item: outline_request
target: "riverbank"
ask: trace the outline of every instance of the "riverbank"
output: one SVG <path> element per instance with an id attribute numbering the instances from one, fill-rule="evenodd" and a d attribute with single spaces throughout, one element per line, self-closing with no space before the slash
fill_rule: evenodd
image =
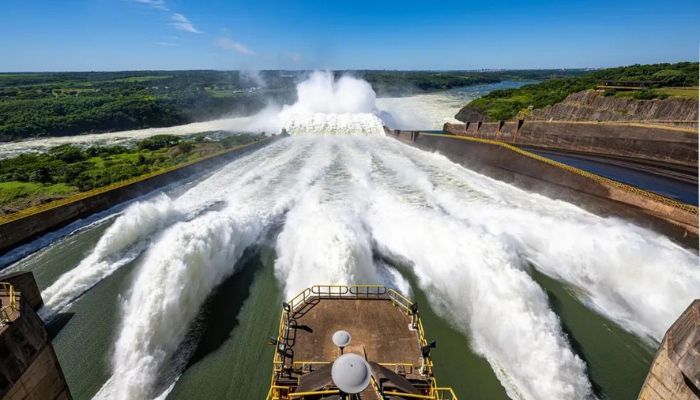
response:
<path id="1" fill-rule="evenodd" d="M 206 157 L 119 182 L 48 203 L 24 209 L 15 213 L 0 217 L 0 253 L 41 234 L 64 225 L 75 219 L 100 211 L 116 204 L 136 197 L 157 189 L 166 184 L 217 165 L 247 152 L 262 147 L 278 138 L 272 137 L 251 144 L 238 146 Z"/>
<path id="2" fill-rule="evenodd" d="M 206 135 L 198 135 L 185 139 L 172 135 L 157 135 L 128 146 L 110 145 L 112 146 L 94 145 L 87 147 L 63 145 L 52 148 L 43 153 L 31 153 L 0 160 L 0 216 L 12 214 L 26 208 L 39 205 L 168 168 L 195 161 L 220 153 L 235 146 L 254 142 L 263 138 L 258 135 L 217 135 L 213 133 Z"/>

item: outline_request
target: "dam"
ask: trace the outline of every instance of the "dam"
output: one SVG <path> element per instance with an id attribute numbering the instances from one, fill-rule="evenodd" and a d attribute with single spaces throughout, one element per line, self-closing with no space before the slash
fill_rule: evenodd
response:
<path id="1" fill-rule="evenodd" d="M 293 109 L 294 124 L 285 125 L 289 136 L 276 139 L 253 151 L 228 160 L 202 175 L 181 177 L 172 187 L 144 195 L 124 208 L 76 226 L 56 228 L 63 233 L 48 246 L 32 238 L 1 273 L 32 271 L 45 305 L 36 312 L 43 320 L 73 399 L 119 399 L 264 398 L 267 393 L 274 348 L 265 344 L 278 330 L 280 305 L 305 288 L 327 283 L 350 285 L 374 283 L 393 288 L 421 305 L 421 317 L 440 344 L 434 353 L 436 375 L 462 399 L 636 398 L 667 330 L 700 291 L 697 251 L 687 244 L 697 232 L 697 208 L 626 190 L 607 181 L 595 180 L 493 143 L 467 140 L 442 132 L 386 131 L 371 109 L 359 105 L 351 117 L 348 109 L 323 110 L 326 116 L 305 116 Z"/>

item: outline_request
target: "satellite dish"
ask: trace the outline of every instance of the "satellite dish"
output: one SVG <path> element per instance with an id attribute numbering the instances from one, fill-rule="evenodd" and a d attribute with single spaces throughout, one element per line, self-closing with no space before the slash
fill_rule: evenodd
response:
<path id="1" fill-rule="evenodd" d="M 343 392 L 349 394 L 356 394 L 361 392 L 369 385 L 371 377 L 371 369 L 367 362 L 360 356 L 356 354 L 350 353 L 341 356 L 336 359 L 332 365 L 331 375 L 334 384 Z"/>
<path id="2" fill-rule="evenodd" d="M 333 343 L 338 347 L 343 348 L 350 344 L 351 340 L 351 336 L 348 332 L 343 330 L 338 330 L 340 331 L 337 331 L 333 334 L 332 339 Z"/>

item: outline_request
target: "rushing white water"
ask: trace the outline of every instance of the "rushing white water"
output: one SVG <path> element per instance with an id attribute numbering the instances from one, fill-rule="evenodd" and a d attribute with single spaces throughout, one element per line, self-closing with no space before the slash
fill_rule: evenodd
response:
<path id="1" fill-rule="evenodd" d="M 124 216 L 118 219 L 111 225 L 100 239 L 92 253 L 82 260 L 78 266 L 64 274 L 41 293 L 44 300 L 44 306 L 41 311 L 41 318 L 48 319 L 56 312 L 60 311 L 76 298 L 122 266 L 134 259 L 139 252 L 140 247 L 133 244 L 147 238 L 154 232 L 161 229 L 165 224 L 180 217 L 181 213 L 173 207 L 172 202 L 167 196 L 162 195 L 151 201 L 136 203 L 124 211 Z"/>
<path id="2" fill-rule="evenodd" d="M 383 122 L 375 115 L 370 113 L 356 114 L 328 114 L 316 113 L 308 115 L 296 115 L 290 118 L 286 124 L 286 129 L 289 134 L 293 136 L 341 136 L 351 134 L 355 136 L 380 136 L 384 135 Z"/>
<path id="3" fill-rule="evenodd" d="M 376 96 L 370 85 L 364 81 L 347 76 L 335 80 L 332 72 L 315 71 L 304 81 L 297 85 L 297 102 L 290 106 L 284 106 L 274 118 L 266 115 L 273 130 L 275 125 L 279 126 L 293 136 L 337 136 L 342 135 L 365 136 L 377 136 L 384 135 L 383 122 L 377 115 L 379 111 L 376 107 Z"/>
<path id="4" fill-rule="evenodd" d="M 257 119 L 256 115 L 248 117 L 234 117 L 202 122 L 193 123 L 169 127 L 140 129 L 107 133 L 75 135 L 71 136 L 60 136 L 26 140 L 14 142 L 0 142 L 0 159 L 10 157 L 29 152 L 44 152 L 53 147 L 66 144 L 79 145 L 112 145 L 129 143 L 160 134 L 168 134 L 182 136 L 205 132 L 218 131 L 247 131 Z"/>
<path id="5" fill-rule="evenodd" d="M 587 399 L 592 397 L 585 364 L 572 349 L 556 315 L 549 307 L 546 295 L 529 274 L 532 267 L 577 289 L 585 304 L 639 336 L 659 340 L 667 326 L 700 291 L 699 257 L 653 232 L 614 218 L 600 218 L 569 204 L 524 191 L 458 166 L 440 155 L 424 152 L 383 136 L 376 124 L 380 112 L 366 86 L 349 77 L 337 81 L 321 73 L 300 86 L 300 102 L 276 114 L 274 122 L 290 129 L 290 136 L 233 162 L 173 200 L 162 196 L 131 206 L 115 221 L 85 260 L 44 292 L 49 308 L 55 311 L 68 307 L 77 297 L 142 252 L 130 290 L 123 295 L 120 325 L 112 356 L 112 376 L 96 397 L 106 399 L 146 399 L 161 396 L 173 381 L 157 388 L 208 295 L 225 279 L 233 274 L 245 249 L 276 234 L 275 275 L 289 297 L 306 286 L 322 283 L 382 283 L 410 291 L 403 273 L 410 271 L 427 294 L 432 309 L 449 320 L 465 335 L 465 344 L 487 359 L 512 399 Z M 393 260 L 398 269 L 377 259 Z"/>

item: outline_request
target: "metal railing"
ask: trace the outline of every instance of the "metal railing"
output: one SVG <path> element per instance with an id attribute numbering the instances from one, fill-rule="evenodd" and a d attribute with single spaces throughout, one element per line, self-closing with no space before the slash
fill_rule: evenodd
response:
<path id="1" fill-rule="evenodd" d="M 0 325 L 4 325 L 12 320 L 12 316 L 18 309 L 18 299 L 14 289 L 14 286 L 9 283 L 5 282 L 0 282 L 0 296 L 4 297 L 8 297 L 9 301 L 8 305 L 4 306 L 0 309 Z"/>
<path id="2" fill-rule="evenodd" d="M 396 290 L 380 285 L 362 284 L 364 285 L 315 285 L 303 290 L 287 302 L 280 317 L 280 322 L 276 340 L 277 346 L 285 343 L 287 324 L 289 317 L 310 301 L 316 299 L 366 299 L 371 298 L 389 300 L 403 312 L 407 315 L 413 315 L 413 302 Z M 291 399 L 299 397 L 329 394 L 333 391 L 326 391 L 299 393 L 292 393 L 294 387 L 277 385 L 275 379 L 284 369 L 285 359 L 276 349 L 273 359 L 273 368 L 270 386 L 266 399 L 271 400 Z M 415 395 L 415 398 L 420 398 L 436 400 L 457 400 L 457 397 L 452 389 L 448 387 L 439 387 L 436 380 L 432 375 L 433 364 L 432 359 L 427 357 L 423 366 L 423 370 L 430 378 L 430 391 L 428 395 Z M 414 323 L 421 348 L 428 344 L 421 318 L 416 314 Z M 316 365 L 328 365 L 329 361 L 293 361 L 291 365 L 292 369 L 302 369 Z M 392 368 L 397 372 L 400 367 L 404 368 L 410 367 L 412 372 L 415 367 L 413 364 L 401 363 L 379 363 L 383 366 Z M 396 393 L 385 392 L 386 395 L 391 395 Z M 401 396 L 406 397 L 406 393 L 400 393 Z"/>

